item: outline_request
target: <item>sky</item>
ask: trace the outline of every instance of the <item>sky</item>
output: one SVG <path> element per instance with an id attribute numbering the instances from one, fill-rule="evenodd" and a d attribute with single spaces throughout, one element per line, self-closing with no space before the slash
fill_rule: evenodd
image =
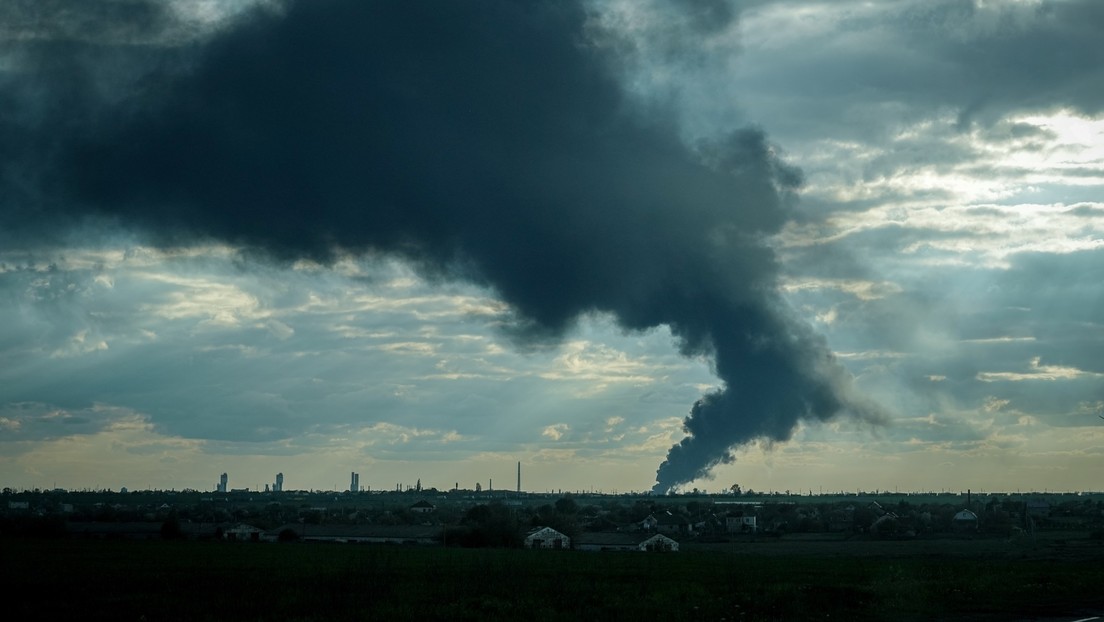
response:
<path id="1" fill-rule="evenodd" d="M 534 491 L 780 491 L 1104 491 L 1104 47 L 1104 4 L 1093 0 L 607 0 L 445 3 L 344 0 L 18 0 L 0 5 L 0 485 L 17 488 L 212 490 L 224 471 L 232 488 L 264 489 L 282 471 L 286 489 L 345 490 L 355 470 L 364 489 L 405 486 L 513 489 L 522 463 L 522 489 Z"/>

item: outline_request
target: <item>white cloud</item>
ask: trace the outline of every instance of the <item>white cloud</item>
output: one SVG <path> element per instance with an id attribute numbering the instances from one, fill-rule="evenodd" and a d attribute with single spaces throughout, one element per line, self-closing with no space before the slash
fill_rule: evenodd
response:
<path id="1" fill-rule="evenodd" d="M 554 441 L 558 441 L 562 439 L 566 433 L 570 430 L 570 426 L 564 423 L 560 423 L 545 427 L 542 431 L 541 435 Z"/>
<path id="2" fill-rule="evenodd" d="M 106 350 L 109 348 L 106 340 L 94 336 L 90 337 L 88 328 L 79 331 L 69 339 L 68 343 L 64 347 L 54 350 L 51 354 L 51 358 L 68 358 L 80 356 L 94 352 Z"/>
<path id="3" fill-rule="evenodd" d="M 1030 362 L 1028 371 L 1022 372 L 981 372 L 977 375 L 978 379 L 984 382 L 997 382 L 1048 381 L 1071 380 L 1085 378 L 1104 378 L 1104 373 L 1091 372 L 1068 366 L 1054 365 L 1044 365 L 1040 363 L 1040 357 L 1035 357 Z"/>
<path id="4" fill-rule="evenodd" d="M 861 300 L 875 300 L 902 292 L 902 288 L 895 283 L 885 281 L 880 282 L 846 279 L 833 279 L 806 277 L 792 277 L 784 280 L 781 286 L 783 291 L 790 292 L 825 289 L 833 289 L 850 294 Z"/>

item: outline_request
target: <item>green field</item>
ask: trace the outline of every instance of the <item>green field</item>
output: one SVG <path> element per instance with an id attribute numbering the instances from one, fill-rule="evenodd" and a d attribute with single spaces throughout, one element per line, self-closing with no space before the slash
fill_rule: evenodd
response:
<path id="1" fill-rule="evenodd" d="M 1066 539 L 1032 543 L 980 540 L 948 540 L 932 543 L 782 539 L 727 543 L 676 554 L 598 553 L 428 547 L 194 542 L 0 539 L 0 579 L 6 593 L 5 619 L 116 620 L 531 620 L 900 620 L 967 619 L 1004 620 L 1064 615 L 1079 616 L 1104 613 L 1104 547 L 1099 540 L 1067 535 Z"/>

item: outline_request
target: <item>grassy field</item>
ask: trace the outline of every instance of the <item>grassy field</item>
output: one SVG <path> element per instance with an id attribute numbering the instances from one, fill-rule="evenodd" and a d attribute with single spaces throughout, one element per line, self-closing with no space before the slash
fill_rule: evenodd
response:
<path id="1" fill-rule="evenodd" d="M 981 540 L 947 540 L 917 548 L 914 542 L 830 541 L 783 539 L 731 543 L 666 555 L 383 546 L 139 541 L 48 540 L 0 539 L 0 580 L 5 593 L 6 620 L 421 620 L 851 620 L 1010 619 L 1104 613 L 1104 548 L 1099 541 L 1078 538 L 1028 543 Z"/>

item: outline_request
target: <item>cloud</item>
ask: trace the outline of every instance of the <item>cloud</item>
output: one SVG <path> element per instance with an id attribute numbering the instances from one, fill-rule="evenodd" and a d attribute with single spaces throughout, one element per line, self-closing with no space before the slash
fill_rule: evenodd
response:
<path id="1" fill-rule="evenodd" d="M 349 0 L 288 2 L 243 13 L 193 46 L 153 45 L 135 51 L 121 34 L 78 43 L 47 37 L 8 72 L 17 107 L 34 113 L 2 123 L 16 146 L 0 153 L 4 207 L 0 220 L 14 234 L 49 241 L 58 227 L 114 223 L 166 246 L 220 243 L 278 260 L 331 264 L 347 254 L 382 253 L 401 258 L 435 281 L 465 280 L 488 287 L 510 308 L 503 328 L 526 346 L 561 337 L 587 313 L 611 314 L 626 331 L 669 326 L 683 355 L 710 358 L 725 386 L 696 403 L 685 423 L 687 439 L 672 449 L 656 476 L 660 492 L 699 477 L 728 456 L 728 447 L 760 437 L 785 440 L 800 419 L 826 420 L 847 412 L 875 421 L 885 416 L 857 394 L 845 369 L 776 292 L 779 264 L 767 240 L 787 222 L 802 175 L 783 161 L 762 130 L 746 126 L 687 145 L 670 108 L 633 97 L 617 72 L 631 56 L 598 34 L 583 7 L 574 3 L 371 3 Z M 249 296 L 207 285 L 187 299 L 170 297 L 162 317 L 205 317 L 204 329 L 268 320 Z M 688 33 L 723 37 L 737 16 L 729 4 L 672 4 L 687 20 L 666 40 L 666 57 L 691 49 Z M 284 435 L 297 415 L 280 388 L 264 383 L 242 395 L 210 378 L 213 398 L 247 401 L 267 414 L 253 434 Z M 76 61 L 90 51 L 124 58 L 131 80 L 107 97 L 87 83 L 99 74 Z M 422 340 L 383 347 L 432 357 L 434 346 Z M 223 406 L 194 415 L 214 423 Z M 231 405 L 242 422 L 259 418 Z M 496 314 L 495 307 L 474 307 L 471 312 Z"/>
<path id="2" fill-rule="evenodd" d="M 571 428 L 566 424 L 561 423 L 545 427 L 541 433 L 541 435 L 555 441 L 560 441 Z"/>
<path id="3" fill-rule="evenodd" d="M 1069 380 L 1088 377 L 1095 378 L 1104 378 L 1104 374 L 1089 372 L 1072 367 L 1057 365 L 1045 365 L 1040 363 L 1040 357 L 1035 357 L 1030 361 L 1029 370 L 1025 372 L 982 372 L 978 374 L 978 379 L 984 382 L 1016 382 L 1038 380 L 1046 381 Z"/>

